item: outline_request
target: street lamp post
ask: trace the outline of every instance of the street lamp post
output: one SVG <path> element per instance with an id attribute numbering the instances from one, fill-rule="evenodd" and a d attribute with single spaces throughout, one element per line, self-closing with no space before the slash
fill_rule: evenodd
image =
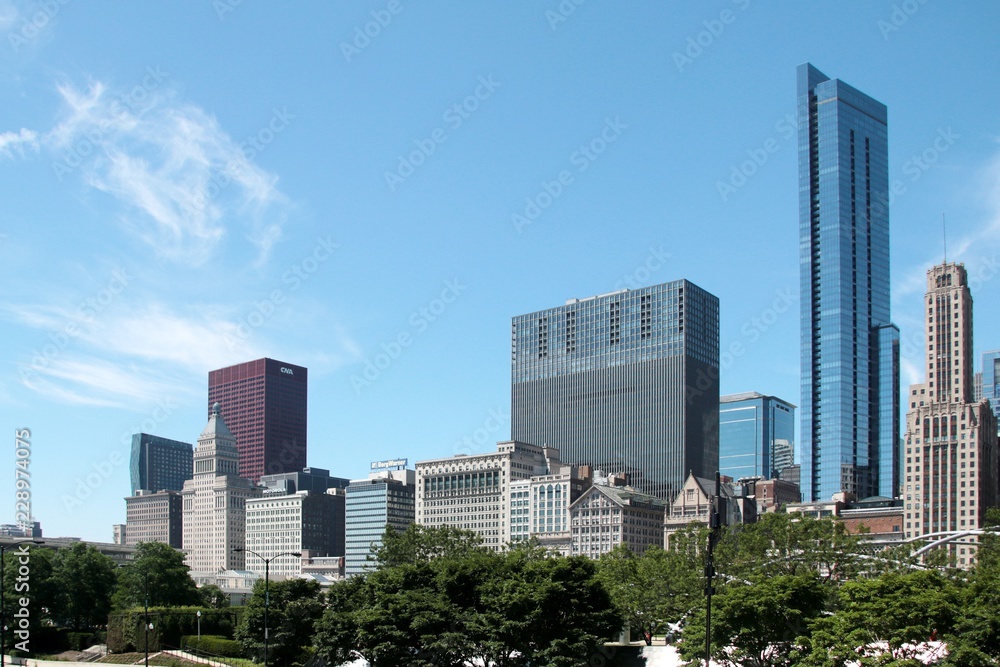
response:
<path id="1" fill-rule="evenodd" d="M 3 578 L 4 572 L 3 555 L 5 550 L 10 547 L 17 546 L 24 543 L 38 544 L 42 544 L 44 541 L 32 539 L 30 540 L 22 540 L 9 544 L 0 544 L 0 667 L 5 667 L 5 633 L 7 628 L 5 622 L 5 617 L 6 613 Z"/>
<path id="2" fill-rule="evenodd" d="M 197 618 L 197 628 L 198 646 L 199 651 L 200 649 L 200 639 L 201 635 L 200 624 L 202 613 L 200 610 L 196 612 Z"/>
<path id="3" fill-rule="evenodd" d="M 252 554 L 261 559 L 265 565 L 265 592 L 264 615 L 264 667 L 268 666 L 268 619 L 269 597 L 269 564 L 273 560 L 283 556 L 293 556 L 301 558 L 301 553 L 297 552 L 286 552 L 275 555 L 270 558 L 266 558 L 257 552 L 237 546 L 233 548 L 233 552 L 244 552 Z"/>

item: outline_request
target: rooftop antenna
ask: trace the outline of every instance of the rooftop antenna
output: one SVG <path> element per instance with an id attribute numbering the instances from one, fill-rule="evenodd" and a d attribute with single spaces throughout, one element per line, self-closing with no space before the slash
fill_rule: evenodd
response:
<path id="1" fill-rule="evenodd" d="M 946 214 L 942 213 L 942 231 L 943 235 L 944 255 L 944 263 L 947 264 L 947 249 L 946 228 L 946 224 L 945 215 Z"/>

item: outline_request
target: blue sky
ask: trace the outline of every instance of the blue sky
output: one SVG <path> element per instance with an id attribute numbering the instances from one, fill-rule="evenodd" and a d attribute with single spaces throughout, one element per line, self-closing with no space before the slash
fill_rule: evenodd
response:
<path id="1" fill-rule="evenodd" d="M 10 499 L 0 522 L 14 521 L 14 430 L 30 428 L 32 509 L 47 534 L 111 541 L 111 524 L 124 522 L 129 434 L 139 429 L 193 443 L 206 421 L 207 372 L 264 355 L 309 367 L 309 462 L 347 477 L 364 476 L 371 460 L 406 456 L 412 461 L 486 449 L 509 436 L 510 317 L 611 290 L 687 278 L 721 298 L 722 392 L 762 391 L 799 403 L 798 240 L 794 68 L 806 60 L 888 105 L 890 179 L 900 184 L 890 210 L 893 316 L 904 337 L 904 386 L 923 379 L 921 300 L 926 268 L 942 259 L 941 214 L 948 216 L 948 258 L 965 262 L 974 280 L 976 353 L 1000 347 L 1000 243 L 999 5 L 993 2 L 875 1 L 834 3 L 737 1 L 612 3 L 592 0 L 489 3 L 385 1 L 280 5 L 242 0 L 131 4 L 0 0 L 0 325 L 3 333 L 0 414 L 10 445 L 0 496 Z"/>

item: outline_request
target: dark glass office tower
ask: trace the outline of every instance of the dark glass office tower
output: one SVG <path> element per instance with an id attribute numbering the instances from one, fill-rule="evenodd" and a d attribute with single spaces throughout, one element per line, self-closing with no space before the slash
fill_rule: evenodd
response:
<path id="1" fill-rule="evenodd" d="M 307 368 L 267 358 L 262 358 L 209 372 L 208 406 L 218 402 L 226 424 L 236 438 L 239 455 L 239 476 L 257 483 L 262 475 L 302 471 L 306 466 L 307 393 L 308 373 Z"/>
<path id="2" fill-rule="evenodd" d="M 993 350 L 982 353 L 981 392 L 980 398 L 989 399 L 993 410 L 1000 421 L 1000 350 Z"/>
<path id="3" fill-rule="evenodd" d="M 885 106 L 841 81 L 829 78 L 807 63 L 797 69 L 799 165 L 802 423 L 800 437 L 801 484 L 803 501 L 826 500 L 839 491 L 853 492 L 860 498 L 875 495 L 898 496 L 899 428 L 898 330 L 890 321 L 887 117 Z"/>
<path id="4" fill-rule="evenodd" d="M 156 491 L 180 491 L 185 481 L 193 477 L 193 444 L 186 443 L 144 433 L 137 433 L 132 436 L 130 471 L 132 494 L 135 495 L 139 490 Z"/>
<path id="5" fill-rule="evenodd" d="M 627 473 L 634 488 L 670 500 L 681 487 L 689 471 L 707 478 L 718 469 L 719 397 L 719 298 L 683 279 L 673 282 L 582 299 L 572 299 L 562 306 L 512 318 L 512 387 L 511 436 L 513 440 L 558 448 L 562 462 L 596 466 L 608 473 Z"/>

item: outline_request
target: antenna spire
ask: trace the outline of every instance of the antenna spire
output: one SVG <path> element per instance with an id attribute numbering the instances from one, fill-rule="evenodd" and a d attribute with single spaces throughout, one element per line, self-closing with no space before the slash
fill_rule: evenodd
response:
<path id="1" fill-rule="evenodd" d="M 942 213 L 942 232 L 943 236 L 944 256 L 944 263 L 947 264 L 947 245 L 946 226 L 946 222 L 945 215 L 946 214 Z"/>

